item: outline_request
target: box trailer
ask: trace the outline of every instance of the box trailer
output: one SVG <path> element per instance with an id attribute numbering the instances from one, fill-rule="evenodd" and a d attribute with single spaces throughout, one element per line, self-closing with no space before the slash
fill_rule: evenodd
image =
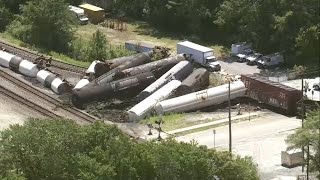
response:
<path id="1" fill-rule="evenodd" d="M 203 46 L 187 41 L 185 41 L 177 44 L 177 54 L 182 54 L 191 55 L 191 59 L 195 62 L 203 65 L 207 63 L 208 61 L 215 60 L 215 57 L 213 53 L 213 49 Z"/>
<path id="2" fill-rule="evenodd" d="M 252 44 L 251 43 L 243 42 L 239 42 L 241 43 L 236 43 L 231 45 L 231 56 L 236 56 L 240 58 L 242 57 L 238 56 L 240 54 L 246 54 L 246 51 L 251 50 L 252 46 Z"/>
<path id="3" fill-rule="evenodd" d="M 100 23 L 104 21 L 105 17 L 104 18 L 105 14 L 104 9 L 101 8 L 90 4 L 83 4 L 78 7 L 81 7 L 83 9 L 84 9 L 85 14 L 87 15 L 91 23 L 96 24 Z"/>
<path id="4" fill-rule="evenodd" d="M 83 25 L 88 24 L 88 17 L 84 14 L 84 10 L 81 8 L 70 5 L 69 6 L 69 10 L 74 13 L 77 18 L 79 21 L 81 25 Z"/>

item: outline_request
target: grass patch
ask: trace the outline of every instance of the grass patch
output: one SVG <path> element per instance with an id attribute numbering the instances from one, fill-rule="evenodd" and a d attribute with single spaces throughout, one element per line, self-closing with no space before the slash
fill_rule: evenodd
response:
<path id="1" fill-rule="evenodd" d="M 185 114 L 171 113 L 173 114 L 170 114 L 162 116 L 162 119 L 164 122 L 165 123 L 161 126 L 164 131 L 168 131 L 176 129 L 181 127 L 181 124 L 183 124 L 183 119 L 184 121 Z M 152 117 L 145 119 L 139 122 L 142 124 L 151 124 L 155 125 L 155 121 L 159 119 L 159 116 L 152 116 Z"/>
<path id="2" fill-rule="evenodd" d="M 183 36 L 178 34 L 168 33 L 162 32 L 151 26 L 148 23 L 139 21 L 131 21 L 127 23 L 127 31 L 122 32 L 108 28 L 103 27 L 98 25 L 89 24 L 84 26 L 79 26 L 76 32 L 76 36 L 85 39 L 90 39 L 93 33 L 98 29 L 106 35 L 109 42 L 114 45 L 124 45 L 125 41 L 133 40 L 138 42 L 142 42 L 167 47 L 171 49 L 172 54 L 176 54 L 176 44 L 181 41 L 188 39 L 189 40 L 209 47 L 213 49 L 216 57 L 222 57 L 228 54 L 229 49 L 223 46 L 212 43 L 208 43 L 203 41 L 196 37 L 190 36 Z"/>
<path id="3" fill-rule="evenodd" d="M 67 63 L 75 65 L 86 68 L 91 64 L 91 62 L 79 61 L 71 58 L 63 54 L 51 51 L 47 54 L 53 57 L 54 59 Z"/>
<path id="4" fill-rule="evenodd" d="M 27 48 L 37 53 L 37 52 L 41 52 L 41 53 L 46 55 L 51 56 L 55 59 L 59 61 L 64 62 L 82 67 L 88 67 L 91 63 L 89 62 L 79 61 L 69 57 L 63 54 L 52 51 L 48 52 L 44 52 L 44 51 L 38 48 L 33 47 L 25 43 L 20 40 L 13 37 L 10 34 L 6 33 L 0 33 L 0 38 L 5 41 L 10 43 L 16 46 L 24 48 Z"/>

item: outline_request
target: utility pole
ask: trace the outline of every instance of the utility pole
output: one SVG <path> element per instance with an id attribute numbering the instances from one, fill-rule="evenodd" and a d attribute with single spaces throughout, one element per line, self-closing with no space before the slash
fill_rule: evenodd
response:
<path id="1" fill-rule="evenodd" d="M 308 142 L 307 151 L 307 171 L 306 169 L 307 173 L 307 180 L 309 180 L 309 154 L 310 156 L 309 151 L 309 144 Z"/>
<path id="2" fill-rule="evenodd" d="M 305 114 L 304 109 L 304 79 L 302 79 L 301 86 L 302 84 L 301 91 L 302 95 L 301 108 L 302 124 L 302 129 L 304 126 L 304 112 Z M 303 161 L 304 159 L 304 153 L 305 155 L 304 151 L 304 147 L 302 147 L 302 151 Z M 304 163 L 302 163 L 302 172 L 304 172 Z"/>
<path id="3" fill-rule="evenodd" d="M 216 131 L 217 130 L 213 129 L 214 139 L 214 149 L 215 147 L 215 137 Z"/>
<path id="4" fill-rule="evenodd" d="M 230 93 L 231 95 L 230 88 L 230 82 L 229 80 L 228 87 L 228 105 L 229 109 L 228 107 L 229 113 L 229 151 L 231 155 L 232 152 L 232 139 L 231 124 L 231 108 Z"/>

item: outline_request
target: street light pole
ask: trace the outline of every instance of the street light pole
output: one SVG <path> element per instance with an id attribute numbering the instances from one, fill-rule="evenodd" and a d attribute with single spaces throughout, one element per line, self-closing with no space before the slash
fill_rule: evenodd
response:
<path id="1" fill-rule="evenodd" d="M 213 129 L 214 139 L 214 149 L 215 147 L 215 137 L 216 131 L 217 130 Z"/>
<path id="2" fill-rule="evenodd" d="M 231 155 L 232 152 L 232 139 L 231 124 L 231 108 L 230 93 L 231 93 L 230 90 L 230 82 L 229 80 L 228 87 L 228 103 L 229 109 L 228 107 L 229 111 L 229 151 Z"/>

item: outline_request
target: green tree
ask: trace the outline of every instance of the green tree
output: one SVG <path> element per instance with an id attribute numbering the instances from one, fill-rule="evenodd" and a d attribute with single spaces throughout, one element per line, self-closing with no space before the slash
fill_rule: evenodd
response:
<path id="1" fill-rule="evenodd" d="M 304 127 L 299 129 L 295 131 L 295 133 L 289 136 L 287 140 L 287 142 L 291 145 L 296 148 L 301 148 L 310 145 L 310 171 L 313 172 L 318 172 L 319 176 L 318 176 L 320 179 L 320 109 L 307 113 L 307 117 L 304 123 Z"/>
<path id="2" fill-rule="evenodd" d="M 107 42 L 106 37 L 101 31 L 97 30 L 92 36 L 92 37 L 89 43 L 88 52 L 88 59 L 89 61 L 100 60 L 105 59 L 107 55 Z"/>
<path id="3" fill-rule="evenodd" d="M 33 1 L 28 1 L 26 5 L 22 6 L 22 13 L 17 18 L 9 27 L 9 32 L 18 38 L 26 42 L 48 50 L 54 50 L 60 52 L 66 52 L 68 49 L 68 45 L 73 38 L 73 28 L 76 23 L 75 17 L 72 14 L 68 9 L 66 2 L 63 0 L 31 0 Z M 15 29 L 18 28 L 19 30 Z"/>
<path id="4" fill-rule="evenodd" d="M 132 179 L 148 180 L 152 179 L 163 180 L 171 179 L 182 180 L 190 180 L 194 179 L 211 180 L 217 177 L 221 179 L 234 179 L 253 180 L 258 179 L 257 169 L 250 158 L 241 158 L 235 155 L 231 157 L 228 152 L 220 152 L 208 149 L 204 146 L 198 147 L 196 143 L 179 143 L 173 140 L 167 140 L 160 143 L 154 142 L 148 142 L 138 143 L 123 134 L 114 126 L 109 126 L 99 122 L 89 125 L 81 126 L 70 120 L 53 119 L 31 119 L 23 125 L 15 125 L 0 133 L 0 177 L 7 177 L 36 180 L 39 179 L 96 179 L 100 180 L 109 179 L 121 180 Z"/>
<path id="5" fill-rule="evenodd" d="M 4 28 L 10 23 L 12 19 L 12 15 L 8 9 L 2 5 L 0 0 L 0 32 L 6 29 Z"/>

